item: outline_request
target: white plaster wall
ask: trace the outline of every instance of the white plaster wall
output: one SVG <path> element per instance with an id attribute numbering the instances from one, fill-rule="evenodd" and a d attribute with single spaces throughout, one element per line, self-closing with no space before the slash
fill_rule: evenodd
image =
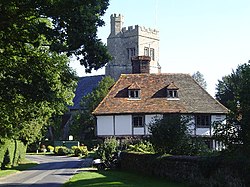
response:
<path id="1" fill-rule="evenodd" d="M 145 132 L 144 127 L 137 127 L 133 129 L 134 133 L 133 131 L 134 135 L 145 135 Z"/>
<path id="2" fill-rule="evenodd" d="M 99 136 L 110 135 L 114 135 L 114 130 L 113 126 L 114 128 L 113 121 L 113 116 L 97 116 L 97 135 Z"/>
<path id="3" fill-rule="evenodd" d="M 132 135 L 132 116 L 130 115 L 119 115 L 115 116 L 115 135 Z"/>

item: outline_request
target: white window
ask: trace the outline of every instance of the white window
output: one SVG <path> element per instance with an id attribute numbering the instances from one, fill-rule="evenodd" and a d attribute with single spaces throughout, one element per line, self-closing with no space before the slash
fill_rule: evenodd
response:
<path id="1" fill-rule="evenodd" d="M 178 94 L 177 90 L 168 90 L 167 93 L 167 97 L 170 98 L 178 98 Z"/>
<path id="2" fill-rule="evenodd" d="M 155 60 L 155 56 L 154 49 L 152 48 L 150 48 L 150 54 L 151 60 Z"/>
<path id="3" fill-rule="evenodd" d="M 132 118 L 132 123 L 133 127 L 144 127 L 144 123 L 145 119 L 144 115 L 133 115 Z"/>
<path id="4" fill-rule="evenodd" d="M 149 49 L 150 48 L 146 47 L 144 49 L 144 54 L 145 56 L 149 56 Z"/>
<path id="5" fill-rule="evenodd" d="M 129 98 L 133 98 L 131 99 L 135 98 L 133 99 L 139 99 L 140 97 L 140 90 L 129 90 L 128 93 Z"/>

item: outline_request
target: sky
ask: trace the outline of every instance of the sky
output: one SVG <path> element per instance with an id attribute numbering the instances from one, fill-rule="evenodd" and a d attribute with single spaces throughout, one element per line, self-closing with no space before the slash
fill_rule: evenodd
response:
<path id="1" fill-rule="evenodd" d="M 250 60 L 250 0 L 110 0 L 110 5 L 102 19 L 106 22 L 104 27 L 98 29 L 98 36 L 105 44 L 110 31 L 110 15 L 115 13 L 124 15 L 124 27 L 136 25 L 143 26 L 159 30 L 160 38 L 160 58 L 159 62 L 161 66 L 162 73 L 189 73 L 190 75 L 198 71 L 202 73 L 207 83 L 207 91 L 214 97 L 216 90 L 216 85 L 222 77 L 231 73 L 241 64 L 246 63 Z M 84 71 L 84 67 L 80 66 L 78 62 L 72 60 L 71 66 L 75 69 L 79 76 L 85 76 L 101 74 L 105 73 L 104 68 L 86 75 Z"/>

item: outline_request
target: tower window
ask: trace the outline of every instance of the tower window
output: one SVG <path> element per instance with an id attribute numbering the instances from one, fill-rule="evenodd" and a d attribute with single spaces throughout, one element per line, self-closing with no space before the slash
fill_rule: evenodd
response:
<path id="1" fill-rule="evenodd" d="M 135 56 L 135 48 L 127 48 L 127 55 L 128 59 L 129 59 L 134 56 Z"/>
<path id="2" fill-rule="evenodd" d="M 155 60 L 155 56 L 154 49 L 152 48 L 150 48 L 150 54 L 151 60 Z"/>
<path id="3" fill-rule="evenodd" d="M 150 48 L 146 47 L 144 49 L 144 54 L 145 56 L 149 56 L 149 49 Z"/>

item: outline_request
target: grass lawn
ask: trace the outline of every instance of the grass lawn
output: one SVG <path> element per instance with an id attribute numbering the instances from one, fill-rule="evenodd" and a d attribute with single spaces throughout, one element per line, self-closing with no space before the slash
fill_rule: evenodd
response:
<path id="1" fill-rule="evenodd" d="M 159 178 L 152 177 L 140 175 L 141 174 L 132 173 L 120 171 L 85 171 L 87 172 L 82 172 L 78 174 L 77 174 L 73 177 L 68 182 L 64 184 L 64 187 L 116 187 L 114 186 L 123 187 L 154 187 L 152 186 L 159 187 L 187 187 L 187 185 L 169 182 L 163 179 Z"/>
<path id="2" fill-rule="evenodd" d="M 26 161 L 20 164 L 19 165 L 9 169 L 8 168 L 4 170 L 0 170 L 0 177 L 4 177 L 11 174 L 21 171 L 26 170 L 29 168 L 33 167 L 37 165 L 38 164 L 27 160 Z"/>

